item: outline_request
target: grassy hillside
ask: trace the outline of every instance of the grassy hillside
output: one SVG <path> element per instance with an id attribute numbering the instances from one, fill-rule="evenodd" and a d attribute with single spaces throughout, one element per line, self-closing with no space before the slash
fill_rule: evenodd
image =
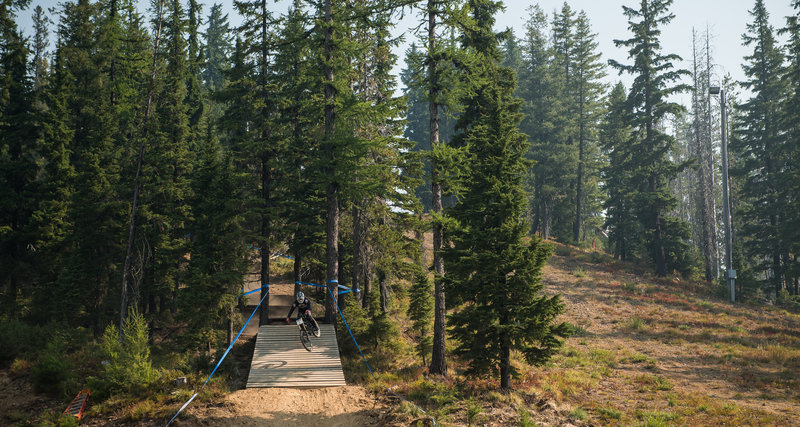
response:
<path id="1" fill-rule="evenodd" d="M 515 391 L 509 394 L 497 393 L 495 379 L 467 380 L 458 375 L 459 363 L 454 364 L 456 374 L 449 380 L 421 379 L 422 367 L 384 376 L 384 383 L 420 402 L 444 424 L 533 425 L 594 424 L 649 425 L 798 425 L 800 415 L 800 315 L 771 306 L 728 303 L 715 295 L 709 284 L 657 278 L 645 274 L 640 266 L 615 261 L 608 256 L 554 243 L 556 252 L 543 272 L 548 292 L 562 294 L 567 307 L 563 319 L 576 326 L 576 334 L 567 340 L 563 349 L 546 367 L 529 367 L 516 358 L 522 374 L 515 382 Z M 406 403 L 396 405 L 399 422 L 422 416 Z"/>

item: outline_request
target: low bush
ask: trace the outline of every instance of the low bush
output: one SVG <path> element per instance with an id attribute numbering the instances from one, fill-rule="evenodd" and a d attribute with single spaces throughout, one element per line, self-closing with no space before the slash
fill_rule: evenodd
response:
<path id="1" fill-rule="evenodd" d="M 48 337 L 42 327 L 30 325 L 22 321 L 15 319 L 5 319 L 0 322 L 0 343 L 4 343 L 0 347 L 0 367 L 6 367 L 14 360 L 21 357 L 34 355 L 39 350 L 47 344 Z"/>
<path id="2" fill-rule="evenodd" d="M 117 392 L 124 392 L 138 394 L 145 392 L 160 379 L 159 373 L 152 365 L 150 358 L 150 350 L 148 340 L 148 329 L 144 317 L 133 310 L 124 323 L 121 343 L 118 328 L 113 324 L 109 325 L 101 338 L 100 343 L 103 355 L 106 359 L 103 364 L 102 378 L 89 378 L 89 384 L 98 395 L 102 396 Z"/>
<path id="3" fill-rule="evenodd" d="M 68 386 L 73 376 L 72 370 L 73 366 L 72 362 L 63 356 L 67 353 L 67 345 L 63 337 L 56 335 L 48 342 L 39 358 L 32 367 L 30 373 L 32 381 L 36 390 L 42 392 L 59 393 L 63 395 L 69 394 Z"/>

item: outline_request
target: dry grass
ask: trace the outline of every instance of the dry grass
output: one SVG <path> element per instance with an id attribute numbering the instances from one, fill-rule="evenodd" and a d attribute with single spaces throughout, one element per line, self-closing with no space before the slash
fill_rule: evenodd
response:
<path id="1" fill-rule="evenodd" d="M 713 297 L 709 284 L 651 277 L 641 267 L 615 261 L 574 247 L 556 244 L 555 254 L 545 268 L 544 279 L 549 293 L 561 293 L 568 309 L 562 319 L 579 326 L 577 335 L 567 339 L 564 349 L 547 367 L 524 369 L 518 389 L 554 399 L 561 404 L 583 408 L 587 423 L 637 425 L 800 425 L 800 316 L 771 307 L 731 304 Z"/>

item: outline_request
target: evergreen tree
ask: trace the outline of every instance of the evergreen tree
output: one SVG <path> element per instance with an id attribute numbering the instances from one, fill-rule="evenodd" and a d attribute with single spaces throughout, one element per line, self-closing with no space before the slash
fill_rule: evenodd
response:
<path id="1" fill-rule="evenodd" d="M 788 95 L 783 111 L 782 126 L 786 132 L 787 142 L 787 157 L 785 178 L 782 185 L 786 186 L 788 212 L 800 212 L 800 17 L 800 1 L 796 0 L 791 4 L 796 12 L 793 16 L 788 16 L 786 26 L 781 32 L 788 35 L 788 42 L 786 48 L 786 55 L 787 63 L 785 78 L 789 86 Z M 796 215 L 788 215 L 781 234 L 789 244 L 789 253 L 795 256 L 786 260 L 790 265 L 787 269 L 787 285 L 794 295 L 800 295 L 800 244 L 800 217 Z"/>
<path id="2" fill-rule="evenodd" d="M 602 162 L 597 144 L 597 129 L 602 106 L 601 102 L 606 86 L 600 81 L 605 75 L 603 64 L 599 62 L 600 54 L 597 50 L 596 34 L 592 33 L 588 18 L 584 12 L 580 11 L 575 21 L 574 49 L 570 53 L 574 61 L 573 68 L 574 77 L 575 115 L 577 130 L 578 160 L 575 187 L 575 210 L 572 239 L 576 242 L 582 241 L 586 235 L 587 228 L 599 229 L 601 196 L 598 190 L 598 175 Z"/>
<path id="3" fill-rule="evenodd" d="M 198 36 L 198 31 L 199 27 L 202 23 L 200 17 L 203 8 L 194 0 L 188 0 L 188 16 L 187 31 L 188 51 L 186 85 L 186 96 L 185 103 L 187 104 L 188 124 L 190 131 L 190 142 L 200 141 L 201 135 L 201 122 L 204 115 L 204 89 L 201 82 L 201 68 L 204 62 L 203 53 Z"/>
<path id="4" fill-rule="evenodd" d="M 41 6 L 37 5 L 32 16 L 34 29 L 33 52 L 33 80 L 35 89 L 40 89 L 44 84 L 44 80 L 47 78 L 49 65 L 46 57 L 48 42 L 48 26 L 53 22 L 45 15 Z"/>
<path id="5" fill-rule="evenodd" d="M 37 153 L 33 98 L 33 83 L 28 73 L 28 51 L 26 41 L 13 20 L 16 8 L 25 6 L 27 2 L 4 2 L 0 7 L 0 22 L 9 25 L 0 30 L 0 251 L 0 277 L 5 301 L 0 302 L 9 304 L 10 313 L 15 313 L 20 287 L 31 279 L 32 247 L 30 246 L 34 239 L 32 227 L 32 211 L 36 198 Z"/>
<path id="6" fill-rule="evenodd" d="M 207 21 L 207 26 L 206 31 L 203 35 L 205 40 L 203 57 L 205 61 L 202 72 L 202 79 L 207 89 L 212 92 L 222 89 L 225 79 L 225 73 L 231 67 L 228 59 L 233 50 L 232 40 L 228 20 L 228 15 L 222 15 L 222 5 L 216 3 L 211 7 Z"/>
<path id="7" fill-rule="evenodd" d="M 258 324 L 263 325 L 269 323 L 269 296 L 267 286 L 270 281 L 270 248 L 274 240 L 275 220 L 279 218 L 274 202 L 272 193 L 276 185 L 274 173 L 281 151 L 278 145 L 279 139 L 274 136 L 275 92 L 275 84 L 271 61 L 274 54 L 273 48 L 275 33 L 272 13 L 267 7 L 267 2 L 263 0 L 255 0 L 248 2 L 244 1 L 234 3 L 244 20 L 239 30 L 244 34 L 243 44 L 246 54 L 251 56 L 255 63 L 253 69 L 254 95 L 253 100 L 256 113 L 250 120 L 249 127 L 253 128 L 256 136 L 249 150 L 258 161 L 259 191 L 262 200 L 259 209 L 260 219 L 258 244 L 261 261 L 260 278 L 262 286 L 261 295 L 263 302 Z"/>
<path id="8" fill-rule="evenodd" d="M 417 333 L 416 344 L 416 349 L 418 354 L 422 359 L 423 366 L 427 366 L 427 355 L 430 354 L 432 347 L 432 337 L 429 335 L 431 326 L 433 313 L 433 298 L 432 293 L 433 289 L 431 281 L 425 274 L 418 273 L 409 291 L 409 300 L 408 317 L 413 323 L 412 329 Z"/>
<path id="9" fill-rule="evenodd" d="M 318 60 L 308 38 L 306 23 L 310 17 L 299 1 L 295 1 L 287 14 L 286 21 L 279 34 L 279 39 L 287 41 L 280 44 L 276 51 L 274 67 L 277 85 L 277 107 L 276 130 L 287 148 L 283 156 L 282 174 L 286 177 L 282 189 L 284 196 L 280 202 L 287 231 L 288 246 L 294 258 L 294 282 L 302 281 L 303 262 L 313 254 L 321 251 L 324 238 L 324 191 L 319 187 L 320 172 L 312 166 L 320 154 L 320 146 L 317 136 L 320 128 L 314 115 L 322 108 L 319 96 L 308 96 L 321 91 L 314 64 Z M 356 289 L 358 281 L 353 281 Z"/>
<path id="10" fill-rule="evenodd" d="M 520 87 L 518 92 L 523 100 L 524 117 L 520 127 L 529 137 L 530 147 L 526 156 L 532 162 L 527 183 L 528 191 L 532 196 L 531 204 L 532 230 L 545 239 L 553 235 L 564 238 L 570 238 L 572 211 L 567 202 L 574 199 L 567 194 L 574 181 L 571 173 L 576 170 L 574 145 L 566 134 L 568 114 L 566 114 L 567 103 L 571 101 L 564 92 L 565 73 L 555 66 L 554 50 L 549 41 L 547 18 L 541 8 L 536 5 L 529 9 L 530 17 L 526 24 L 526 34 L 523 43 L 524 68 L 520 75 Z"/>
<path id="11" fill-rule="evenodd" d="M 789 196 L 787 192 L 790 188 L 784 174 L 787 169 L 787 144 L 781 128 L 781 108 L 787 89 L 783 74 L 783 56 L 774 36 L 774 31 L 768 20 L 769 15 L 762 0 L 757 0 L 750 14 L 754 20 L 747 25 L 747 32 L 742 37 L 745 46 L 752 46 L 753 53 L 744 58 L 748 62 L 742 66 L 747 79 L 740 84 L 754 95 L 740 106 L 743 116 L 734 131 L 731 142 L 731 152 L 743 160 L 741 164 L 731 170 L 731 175 L 742 182 L 742 192 L 740 206 L 735 215 L 743 218 L 743 227 L 738 234 L 744 242 L 745 256 L 752 261 L 755 271 L 766 273 L 766 283 L 776 291 L 786 287 L 786 272 L 790 262 L 789 249 L 790 244 L 782 233 L 785 222 L 797 213 L 786 211 L 790 206 Z"/>
<path id="12" fill-rule="evenodd" d="M 71 224 L 69 259 L 63 276 L 55 293 L 62 296 L 63 303 L 58 308 L 60 317 L 67 319 L 78 318 L 82 323 L 91 325 L 96 336 L 101 333 L 105 320 L 101 317 L 108 307 L 110 283 L 116 283 L 118 278 L 117 264 L 122 248 L 121 240 L 125 209 L 118 192 L 121 169 L 121 147 L 115 143 L 114 136 L 117 129 L 113 106 L 109 70 L 112 57 L 111 52 L 100 48 L 114 49 L 112 45 L 99 43 L 95 36 L 108 13 L 98 4 L 92 4 L 85 0 L 63 4 L 60 15 L 59 36 L 62 41 L 59 54 L 64 64 L 64 90 L 69 128 L 72 134 L 71 149 L 76 181 L 68 216 Z"/>
<path id="13" fill-rule="evenodd" d="M 53 298 L 53 291 L 59 288 L 59 279 L 63 273 L 69 253 L 69 236 L 71 225 L 69 219 L 70 205 L 75 182 L 75 171 L 70 158 L 70 145 L 75 133 L 70 127 L 65 95 L 70 82 L 65 78 L 68 73 L 64 68 L 63 51 L 59 42 L 52 66 L 52 74 L 44 86 L 43 101 L 45 105 L 40 114 L 41 131 L 39 152 L 45 161 L 41 166 L 41 186 L 34 216 L 36 227 L 36 241 L 33 246 L 37 249 L 37 264 L 35 270 L 40 276 L 39 285 L 34 291 L 32 306 L 37 308 L 31 312 L 33 318 L 39 321 L 45 321 L 60 311 L 61 300 Z"/>
<path id="14" fill-rule="evenodd" d="M 231 321 L 231 314 L 236 302 L 235 298 L 248 267 L 247 236 L 245 217 L 247 207 L 244 187 L 238 180 L 246 178 L 247 171 L 235 171 L 231 157 L 223 153 L 212 124 L 207 122 L 204 139 L 200 144 L 197 165 L 192 174 L 192 195 L 189 201 L 193 215 L 191 223 L 192 236 L 191 255 L 186 279 L 187 289 L 182 293 L 183 311 L 189 319 L 195 339 L 214 343 L 214 332 L 221 321 L 226 320 Z M 205 310 L 196 310 L 202 306 Z"/>
<path id="15" fill-rule="evenodd" d="M 179 0 L 169 0 L 165 5 L 162 50 L 159 54 L 159 64 L 164 67 L 164 73 L 154 99 L 155 103 L 153 128 L 147 139 L 147 159 L 142 170 L 141 231 L 137 244 L 141 248 L 142 292 L 147 301 L 154 303 L 156 299 L 162 302 L 161 310 L 165 308 L 167 300 L 173 309 L 174 300 L 181 278 L 181 256 L 187 252 L 186 227 L 191 215 L 188 202 L 191 190 L 190 185 L 192 154 L 189 148 L 193 143 L 191 130 L 189 126 L 190 114 L 186 101 L 189 66 L 187 58 L 186 26 L 187 21 L 185 12 Z M 139 302 L 135 287 L 132 303 Z"/>
<path id="16" fill-rule="evenodd" d="M 614 40 L 615 45 L 628 48 L 632 64 L 626 65 L 613 60 L 608 61 L 616 69 L 633 75 L 634 79 L 628 97 L 631 123 L 634 133 L 629 141 L 631 153 L 630 159 L 635 186 L 633 198 L 636 215 L 647 233 L 648 247 L 655 265 L 656 275 L 665 276 L 670 269 L 686 269 L 688 225 L 680 219 L 668 216 L 668 212 L 675 206 L 676 199 L 669 191 L 668 183 L 686 165 L 673 162 L 668 155 L 675 143 L 674 138 L 659 129 L 666 117 L 681 112 L 683 108 L 679 104 L 665 100 L 671 95 L 689 89 L 686 85 L 676 83 L 687 71 L 673 69 L 672 61 L 680 60 L 679 55 L 662 53 L 659 38 L 661 31 L 659 27 L 668 24 L 675 16 L 667 11 L 673 0 L 641 0 L 640 9 L 623 6 L 624 13 L 627 17 L 632 38 L 624 40 Z"/>
<path id="17" fill-rule="evenodd" d="M 439 35 L 456 26 L 454 22 L 461 18 L 456 2 L 429 0 L 423 12 L 427 15 L 427 31 L 422 40 L 426 48 L 419 64 L 427 68 L 419 82 L 426 90 L 429 120 L 431 202 L 433 221 L 434 315 L 433 346 L 429 371 L 434 374 L 447 375 L 446 350 L 446 301 L 443 278 L 445 270 L 442 254 L 444 225 L 442 220 L 443 202 L 443 188 L 455 185 L 459 174 L 459 151 L 452 150 L 447 142 L 441 139 L 441 122 L 439 115 L 442 106 L 455 109 L 460 90 L 460 84 L 450 84 L 459 81 L 455 74 L 460 72 L 454 65 L 460 60 L 455 43 Z"/>
<path id="18" fill-rule="evenodd" d="M 523 243 L 528 227 L 523 218 L 525 200 L 522 182 L 527 166 L 524 156 L 527 148 L 525 137 L 519 130 L 521 101 L 513 96 L 515 80 L 512 70 L 499 65 L 500 55 L 497 41 L 504 35 L 493 33 L 494 16 L 501 4 L 486 0 L 473 0 L 468 3 L 472 19 L 463 37 L 463 46 L 473 57 L 471 73 L 474 85 L 464 102 L 465 110 L 457 125 L 462 132 L 455 138 L 467 148 L 469 173 L 462 197 L 450 213 L 460 226 L 447 233 L 453 244 L 445 246 L 444 253 L 448 268 L 446 280 L 448 294 L 460 309 L 450 316 L 453 337 L 457 343 L 456 354 L 467 357 L 468 373 L 481 374 L 499 372 L 501 387 L 510 389 L 512 375 L 516 372 L 510 361 L 510 352 L 515 349 L 521 351 L 529 363 L 543 363 L 559 349 L 561 342 L 555 337 L 567 334 L 566 324 L 553 325 L 553 320 L 564 308 L 559 296 L 549 297 L 542 295 L 541 270 L 549 255 L 549 249 L 536 238 L 527 245 Z"/>
<path id="19" fill-rule="evenodd" d="M 609 241 L 613 248 L 614 257 L 625 261 L 637 256 L 640 250 L 642 240 L 641 226 L 636 220 L 633 208 L 634 198 L 631 191 L 634 187 L 632 171 L 632 155 L 630 141 L 633 130 L 630 124 L 630 112 L 624 85 L 620 82 L 614 86 L 609 96 L 607 110 L 601 129 L 600 140 L 604 151 L 609 160 L 601 175 L 607 197 L 604 203 L 606 214 L 605 226 L 609 231 Z"/>

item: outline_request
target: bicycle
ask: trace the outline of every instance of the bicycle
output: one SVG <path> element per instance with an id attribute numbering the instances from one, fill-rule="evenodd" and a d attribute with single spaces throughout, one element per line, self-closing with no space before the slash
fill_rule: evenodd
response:
<path id="1" fill-rule="evenodd" d="M 319 338 L 321 334 L 318 324 L 314 318 L 309 314 L 297 318 L 296 323 L 300 331 L 300 341 L 304 348 L 309 352 L 313 350 L 313 345 L 311 341 L 311 335 Z"/>

